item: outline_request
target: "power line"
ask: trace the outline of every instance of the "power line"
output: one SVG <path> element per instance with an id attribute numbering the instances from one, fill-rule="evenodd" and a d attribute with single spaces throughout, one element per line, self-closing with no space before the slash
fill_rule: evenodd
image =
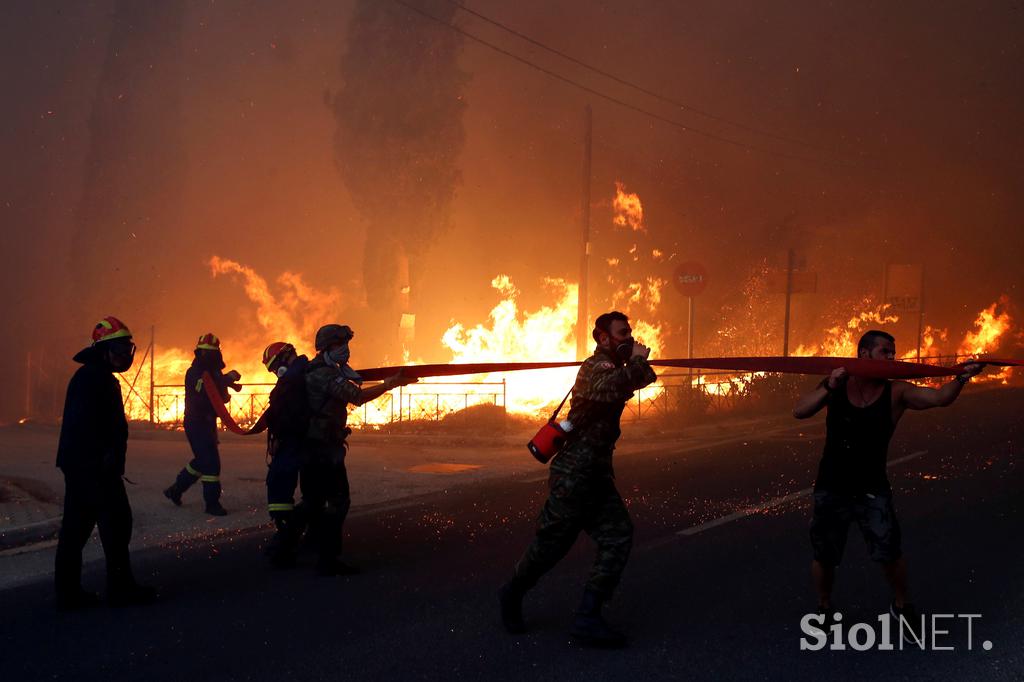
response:
<path id="1" fill-rule="evenodd" d="M 672 105 L 681 109 L 736 128 L 782 141 L 799 145 L 820 151 L 830 151 L 802 140 L 733 120 L 707 111 L 649 89 L 615 75 L 541 42 L 498 21 L 490 18 L 454 0 L 445 0 L 463 11 L 503 30 L 527 42 L 597 74 L 656 99 Z"/>
<path id="2" fill-rule="evenodd" d="M 709 139 L 759 153 L 807 163 L 843 166 L 852 166 L 849 162 L 819 158 L 808 157 L 780 152 L 750 144 L 690 126 L 647 109 L 640 107 L 581 83 L 539 65 L 470 33 L 402 0 L 393 0 L 398 4 L 473 41 L 578 89 L 687 132 L 693 133 Z"/>

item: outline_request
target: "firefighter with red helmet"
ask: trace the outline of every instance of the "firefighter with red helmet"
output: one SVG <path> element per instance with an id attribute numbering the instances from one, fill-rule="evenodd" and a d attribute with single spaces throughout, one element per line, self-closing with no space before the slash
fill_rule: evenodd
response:
<path id="1" fill-rule="evenodd" d="M 296 506 L 294 496 L 304 464 L 304 443 L 309 421 L 309 410 L 305 386 L 305 373 L 310 361 L 305 355 L 298 355 L 294 346 L 288 342 L 277 341 L 266 347 L 262 359 L 264 366 L 277 377 L 277 383 L 270 395 L 266 417 L 268 429 L 268 453 L 270 460 L 266 482 L 269 514 L 276 526 L 276 532 L 267 548 L 267 554 L 275 567 L 286 568 L 294 566 L 299 542 L 307 524 L 302 503 Z"/>
<path id="2" fill-rule="evenodd" d="M 208 374 L 214 382 L 217 394 L 224 403 L 228 402 L 228 387 L 239 390 L 240 373 L 234 370 L 223 373 L 225 366 L 221 352 L 219 338 L 208 332 L 199 338 L 194 353 L 195 357 L 185 376 L 185 400 L 183 426 L 194 457 L 179 473 L 173 485 L 164 490 L 164 495 L 176 505 L 181 506 L 183 493 L 198 481 L 202 482 L 206 513 L 216 516 L 223 516 L 228 513 L 221 504 L 220 462 L 217 433 L 217 415 L 204 386 L 204 374 Z"/>
<path id="3" fill-rule="evenodd" d="M 98 596 L 81 587 L 82 550 L 97 525 L 106 560 L 108 604 L 119 606 L 152 602 L 156 595 L 154 588 L 139 585 L 134 579 L 129 558 L 129 546 L 132 530 L 132 513 L 123 482 L 128 434 L 119 381 L 113 374 L 126 371 L 133 364 L 135 349 L 131 333 L 121 321 L 113 317 L 106 317 L 94 326 L 92 344 L 75 355 L 74 360 L 81 364 L 69 382 L 63 413 L 56 463 L 65 477 L 64 508 L 55 560 L 55 585 L 58 609 L 67 610 L 98 604 Z"/>

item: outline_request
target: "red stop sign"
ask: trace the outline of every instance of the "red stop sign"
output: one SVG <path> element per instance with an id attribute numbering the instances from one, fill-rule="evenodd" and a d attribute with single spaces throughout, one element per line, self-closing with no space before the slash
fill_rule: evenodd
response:
<path id="1" fill-rule="evenodd" d="M 685 296 L 695 296 L 700 294 L 705 288 L 707 284 L 707 272 L 702 264 L 695 262 L 684 262 L 677 266 L 674 273 L 673 280 L 678 291 Z"/>

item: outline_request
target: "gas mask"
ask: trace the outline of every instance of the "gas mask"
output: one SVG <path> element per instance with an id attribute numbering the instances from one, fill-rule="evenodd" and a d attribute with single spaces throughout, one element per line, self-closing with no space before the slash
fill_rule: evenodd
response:
<path id="1" fill-rule="evenodd" d="M 107 357 L 109 363 L 113 371 L 117 373 L 121 373 L 127 371 L 133 364 L 136 347 L 132 341 L 125 339 L 123 343 L 121 339 L 108 342 Z"/>
<path id="2" fill-rule="evenodd" d="M 628 361 L 632 355 L 635 341 L 631 337 L 616 346 L 614 350 L 617 357 L 623 362 Z"/>
<path id="3" fill-rule="evenodd" d="M 212 350 L 200 349 L 195 352 L 198 366 L 211 372 L 216 372 L 222 370 L 226 367 L 221 351 L 217 350 Z"/>
<path id="4" fill-rule="evenodd" d="M 284 365 L 280 365 L 275 371 L 275 375 L 279 378 L 282 378 L 287 373 L 288 367 Z"/>

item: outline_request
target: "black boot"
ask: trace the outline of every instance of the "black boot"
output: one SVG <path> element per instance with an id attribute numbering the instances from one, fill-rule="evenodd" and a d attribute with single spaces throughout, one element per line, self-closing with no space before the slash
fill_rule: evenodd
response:
<path id="1" fill-rule="evenodd" d="M 277 530 L 267 547 L 265 553 L 270 559 L 272 565 L 276 568 L 291 568 L 296 565 L 299 537 L 294 518 L 277 518 L 275 522 Z"/>
<path id="2" fill-rule="evenodd" d="M 604 648 L 619 648 L 625 646 L 627 642 L 625 635 L 611 628 L 601 615 L 601 608 L 606 598 L 590 589 L 584 591 L 583 597 L 574 619 L 571 635 L 584 644 Z"/>
<path id="3" fill-rule="evenodd" d="M 522 603 L 526 590 L 512 580 L 502 585 L 498 593 L 501 617 L 504 627 L 509 634 L 520 634 L 527 632 L 522 613 Z"/>
<path id="4" fill-rule="evenodd" d="M 205 513 L 215 516 L 225 516 L 229 513 L 221 504 L 219 501 L 206 502 Z"/>
<path id="5" fill-rule="evenodd" d="M 203 494 L 205 505 L 205 513 L 215 516 L 224 516 L 228 514 L 227 510 L 223 507 L 220 501 L 222 488 L 218 478 L 212 481 L 202 480 Z"/>
<path id="6" fill-rule="evenodd" d="M 182 506 L 182 492 L 176 483 L 163 491 L 164 496 L 177 506 Z"/>

